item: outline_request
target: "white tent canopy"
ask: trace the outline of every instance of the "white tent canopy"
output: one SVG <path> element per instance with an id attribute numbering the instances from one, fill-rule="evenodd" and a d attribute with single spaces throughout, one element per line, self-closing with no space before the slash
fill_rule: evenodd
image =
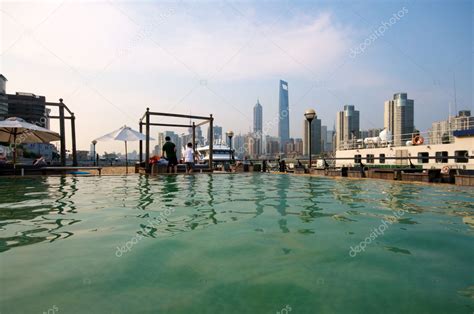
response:
<path id="1" fill-rule="evenodd" d="M 116 140 L 125 142 L 125 146 L 126 170 L 128 173 L 127 141 L 135 141 L 146 140 L 146 135 L 145 135 L 126 126 L 124 126 L 116 130 L 94 140 L 97 141 L 105 141 Z M 150 140 L 154 140 L 154 139 L 150 137 Z"/>

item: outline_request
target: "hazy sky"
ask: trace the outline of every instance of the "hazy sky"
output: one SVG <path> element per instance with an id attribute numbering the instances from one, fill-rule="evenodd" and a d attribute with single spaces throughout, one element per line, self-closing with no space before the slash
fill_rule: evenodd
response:
<path id="1" fill-rule="evenodd" d="M 276 135 L 278 126 L 271 123 L 277 115 L 279 79 L 289 82 L 291 137 L 301 137 L 303 113 L 306 108 L 313 107 L 325 125 L 332 129 L 337 111 L 345 104 L 354 104 L 361 112 L 361 128 L 383 127 L 383 102 L 397 92 L 407 92 L 409 97 L 415 100 L 415 124 L 421 130 L 429 129 L 432 121 L 448 118 L 449 105 L 454 103 L 453 75 L 456 79 L 458 109 L 473 109 L 473 9 L 471 1 L 276 1 L 180 1 L 176 2 L 150 1 L 2 1 L 0 14 L 2 31 L 0 72 L 8 79 L 7 92 L 24 91 L 46 96 L 49 102 L 62 98 L 77 116 L 78 149 L 89 149 L 90 141 L 125 124 L 138 128 L 138 120 L 148 105 L 152 110 L 205 115 L 213 113 L 217 124 L 237 132 L 247 132 L 252 124 L 252 108 L 259 97 L 270 135 Z M 100 143 L 98 151 L 123 150 L 123 143 Z M 164 129 L 152 128 L 153 136 Z"/>

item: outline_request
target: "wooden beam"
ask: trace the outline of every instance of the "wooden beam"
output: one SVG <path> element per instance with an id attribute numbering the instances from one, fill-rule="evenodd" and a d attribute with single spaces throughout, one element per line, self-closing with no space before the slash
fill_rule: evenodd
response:
<path id="1" fill-rule="evenodd" d="M 206 120 L 210 120 L 210 118 L 208 117 L 198 116 L 179 114 L 166 113 L 154 112 L 149 112 L 150 115 L 159 116 L 175 117 L 182 118 L 195 119 Z"/>
<path id="2" fill-rule="evenodd" d="M 176 127 L 183 127 L 188 128 L 192 127 L 192 125 L 176 124 L 157 123 L 149 123 L 150 126 L 159 126 Z"/>

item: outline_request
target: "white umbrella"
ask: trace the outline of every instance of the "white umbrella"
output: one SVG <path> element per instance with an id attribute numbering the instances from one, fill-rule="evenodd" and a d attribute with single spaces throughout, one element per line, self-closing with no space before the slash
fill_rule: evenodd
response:
<path id="1" fill-rule="evenodd" d="M 146 135 L 145 135 L 126 126 L 124 126 L 114 131 L 96 139 L 96 141 L 102 141 L 115 140 L 124 141 L 125 143 L 125 147 L 126 169 L 127 174 L 128 172 L 128 165 L 127 146 L 127 142 L 130 141 L 135 141 L 146 140 Z M 150 137 L 150 140 L 154 140 L 154 139 Z"/>
<path id="2" fill-rule="evenodd" d="M 10 144 L 14 144 L 14 163 L 16 163 L 16 145 L 19 143 L 46 143 L 54 141 L 60 140 L 60 135 L 57 133 L 42 127 L 27 122 L 20 118 L 12 117 L 0 122 L 0 142 L 6 142 Z"/>

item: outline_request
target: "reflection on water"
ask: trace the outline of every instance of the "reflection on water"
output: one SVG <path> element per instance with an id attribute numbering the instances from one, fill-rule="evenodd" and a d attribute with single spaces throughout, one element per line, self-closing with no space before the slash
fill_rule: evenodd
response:
<path id="1" fill-rule="evenodd" d="M 8 272 L 0 270 L 0 285 L 11 287 L 0 295 L 0 303 L 8 313 L 40 312 L 54 304 L 67 313 L 129 313 L 142 312 L 211 313 L 276 312 L 282 308 L 280 304 L 290 304 L 296 313 L 341 313 L 350 308 L 355 313 L 379 312 L 381 307 L 388 313 L 455 313 L 472 308 L 472 272 L 474 225 L 474 190 L 460 187 L 403 184 L 388 181 L 350 180 L 271 174 L 200 174 L 156 176 L 64 177 L 0 179 L 0 263 Z M 382 219 L 392 219 L 388 229 L 355 258 L 349 256 L 349 248 L 361 242 L 380 224 Z M 118 246 L 123 246 L 132 239 L 137 240 L 131 251 L 119 258 L 115 254 Z M 122 298 L 132 294 L 137 298 Z"/>
<path id="2" fill-rule="evenodd" d="M 331 217 L 336 221 L 351 223 L 357 222 L 361 216 L 377 218 L 387 217 L 393 211 L 401 210 L 410 214 L 420 214 L 425 211 L 438 212 L 450 207 L 450 203 L 455 199 L 457 205 L 455 214 L 464 217 L 473 216 L 472 193 L 461 189 L 457 190 L 420 185 L 402 184 L 386 181 L 352 180 L 334 180 L 323 178 L 292 177 L 284 175 L 207 175 L 183 176 L 172 175 L 155 177 L 142 176 L 106 177 L 51 177 L 0 179 L 0 250 L 47 241 L 53 242 L 62 239 L 67 239 L 75 234 L 71 226 L 82 223 L 105 209 L 121 207 L 130 212 L 119 219 L 116 224 L 136 224 L 138 232 L 147 226 L 147 220 L 156 221 L 164 208 L 177 209 L 173 216 L 163 218 L 159 224 L 153 226 L 146 235 L 152 237 L 178 234 L 219 224 L 235 222 L 244 219 L 257 219 L 266 212 L 270 214 L 273 209 L 279 215 L 273 221 L 282 233 L 290 233 L 293 227 L 303 233 L 313 232 L 311 228 L 301 228 L 289 217 L 295 216 L 303 225 Z M 408 217 L 399 218 L 399 224 L 417 224 L 416 216 Z"/>

